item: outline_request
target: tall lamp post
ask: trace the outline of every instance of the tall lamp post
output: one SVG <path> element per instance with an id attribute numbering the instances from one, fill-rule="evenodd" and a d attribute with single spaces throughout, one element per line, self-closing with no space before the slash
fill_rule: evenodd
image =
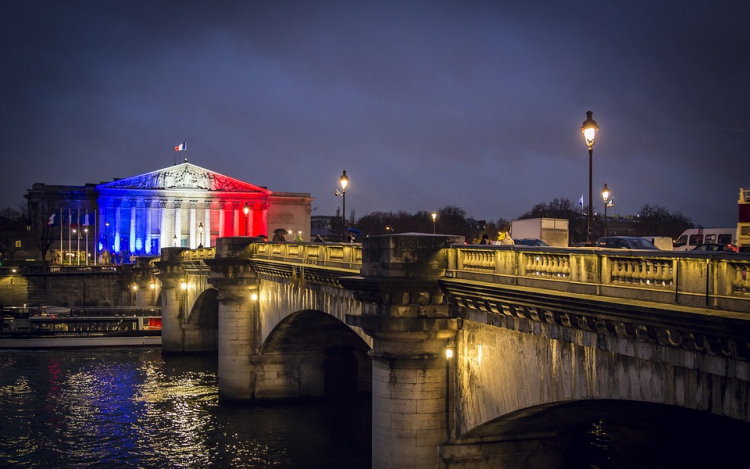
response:
<path id="1" fill-rule="evenodd" d="M 347 175 L 345 170 L 340 178 L 340 182 L 342 189 L 342 240 L 346 239 L 345 235 L 346 231 L 345 224 L 346 226 L 346 218 L 345 201 L 346 189 L 348 185 L 349 179 Z"/>
<path id="2" fill-rule="evenodd" d="M 198 248 L 203 248 L 203 234 L 204 228 L 202 222 L 200 222 L 198 227 L 199 235 L 199 244 Z"/>
<path id="3" fill-rule="evenodd" d="M 250 209 L 247 203 L 245 203 L 243 210 L 243 212 L 245 216 L 245 236 L 248 236 L 248 219 L 247 219 Z"/>
<path id="4" fill-rule="evenodd" d="M 604 206 L 604 236 L 607 237 L 607 208 L 609 204 L 610 196 L 611 194 L 606 183 L 605 183 L 601 193 L 603 198 Z"/>
<path id="5" fill-rule="evenodd" d="M 433 224 L 433 234 L 437 233 L 436 232 L 436 219 L 437 215 L 434 211 L 431 215 L 432 216 Z"/>
<path id="6" fill-rule="evenodd" d="M 588 148 L 589 158 L 589 182 L 588 186 L 589 192 L 589 202 L 587 220 L 587 242 L 592 243 L 592 237 L 593 204 L 592 197 L 592 169 L 593 147 L 598 130 L 598 126 L 592 117 L 592 111 L 587 111 L 587 118 L 583 123 L 581 130 Z"/>

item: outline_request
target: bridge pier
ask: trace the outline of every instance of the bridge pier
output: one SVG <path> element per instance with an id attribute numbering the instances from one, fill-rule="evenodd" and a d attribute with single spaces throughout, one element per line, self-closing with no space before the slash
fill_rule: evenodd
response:
<path id="1" fill-rule="evenodd" d="M 219 394 L 221 400 L 251 400 L 255 398 L 256 365 L 252 359 L 259 351 L 260 347 L 259 325 L 258 282 L 257 276 L 246 264 L 245 260 L 233 258 L 219 258 L 208 261 L 213 272 L 209 282 L 218 289 L 218 360 Z"/>
<path id="2" fill-rule="evenodd" d="M 420 468 L 435 468 L 438 461 L 437 446 L 449 438 L 448 390 L 450 386 L 445 350 L 452 331 L 447 322 L 428 321 L 421 324 L 437 333 L 435 338 L 416 330 L 409 331 L 410 339 L 404 340 L 401 334 L 389 338 L 385 335 L 375 334 L 374 343 L 375 349 L 370 355 L 372 359 L 372 397 L 373 401 L 372 428 L 372 469 L 387 468 L 415 469 Z"/>
<path id="3" fill-rule="evenodd" d="M 182 261 L 180 253 L 185 249 L 182 248 L 164 248 L 162 252 L 161 261 L 156 262 L 159 272 L 159 276 L 162 286 L 162 353 L 168 354 L 173 353 L 181 353 L 185 351 L 185 341 L 182 326 L 185 315 L 184 310 L 186 306 L 186 296 L 182 291 L 180 287 L 184 277 L 184 272 L 182 268 Z"/>
<path id="4" fill-rule="evenodd" d="M 346 324 L 359 327 L 373 339 L 372 362 L 372 397 L 373 401 L 372 444 L 372 468 L 423 469 L 439 467 L 438 446 L 450 439 L 450 365 L 446 353 L 458 329 L 458 320 L 452 317 L 437 281 L 438 275 L 447 267 L 446 244 L 457 240 L 449 236 L 400 235 L 396 236 L 365 238 L 363 245 L 362 277 L 341 279 L 341 283 L 366 305 L 362 315 L 346 315 Z"/>

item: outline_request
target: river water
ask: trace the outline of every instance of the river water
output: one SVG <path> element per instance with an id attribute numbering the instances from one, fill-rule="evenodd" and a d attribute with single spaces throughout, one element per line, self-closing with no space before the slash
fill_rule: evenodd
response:
<path id="1" fill-rule="evenodd" d="M 352 400 L 287 402 L 282 404 L 237 406 L 218 402 L 217 361 L 212 357 L 162 357 L 159 348 L 130 348 L 124 349 L 51 350 L 43 351 L 0 351 L 0 467 L 27 468 L 274 468 L 284 469 L 350 468 L 369 468 L 371 464 L 371 408 L 369 395 Z"/>

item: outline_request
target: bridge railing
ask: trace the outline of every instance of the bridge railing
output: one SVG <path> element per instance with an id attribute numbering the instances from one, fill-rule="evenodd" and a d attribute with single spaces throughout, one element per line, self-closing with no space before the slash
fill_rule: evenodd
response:
<path id="1" fill-rule="evenodd" d="M 210 247 L 208 248 L 204 247 L 191 250 L 184 250 L 180 252 L 182 259 L 188 261 L 196 261 L 206 259 L 212 259 L 216 257 L 216 247 Z"/>
<path id="2" fill-rule="evenodd" d="M 340 268 L 359 271 L 362 264 L 362 245 L 358 243 L 345 243 L 341 244 L 327 243 L 253 243 L 253 257 L 272 260 Z"/>
<path id="3" fill-rule="evenodd" d="M 700 253 L 589 248 L 565 248 L 509 246 L 452 245 L 446 277 L 540 288 L 577 293 L 746 312 L 750 312 L 750 255 L 727 253 Z"/>

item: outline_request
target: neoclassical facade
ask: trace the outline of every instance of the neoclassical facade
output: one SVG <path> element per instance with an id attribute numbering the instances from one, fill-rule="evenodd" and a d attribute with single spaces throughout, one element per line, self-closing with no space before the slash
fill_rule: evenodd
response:
<path id="1" fill-rule="evenodd" d="M 55 248 L 63 252 L 74 251 L 76 259 L 80 258 L 80 230 L 77 230 L 76 241 L 71 241 L 68 220 L 88 227 L 84 244 L 96 257 L 103 252 L 110 253 L 125 259 L 135 256 L 157 256 L 163 247 L 181 246 L 191 248 L 215 246 L 217 237 L 273 235 L 274 230 L 282 228 L 296 235 L 301 233 L 303 240 L 309 240 L 311 204 L 313 199 L 309 193 L 274 192 L 197 166 L 187 162 L 148 173 L 96 185 L 76 186 L 51 186 L 36 183 L 26 194 L 30 201 L 46 199 L 56 201 L 49 209 L 50 214 L 59 214 L 63 224 Z"/>

